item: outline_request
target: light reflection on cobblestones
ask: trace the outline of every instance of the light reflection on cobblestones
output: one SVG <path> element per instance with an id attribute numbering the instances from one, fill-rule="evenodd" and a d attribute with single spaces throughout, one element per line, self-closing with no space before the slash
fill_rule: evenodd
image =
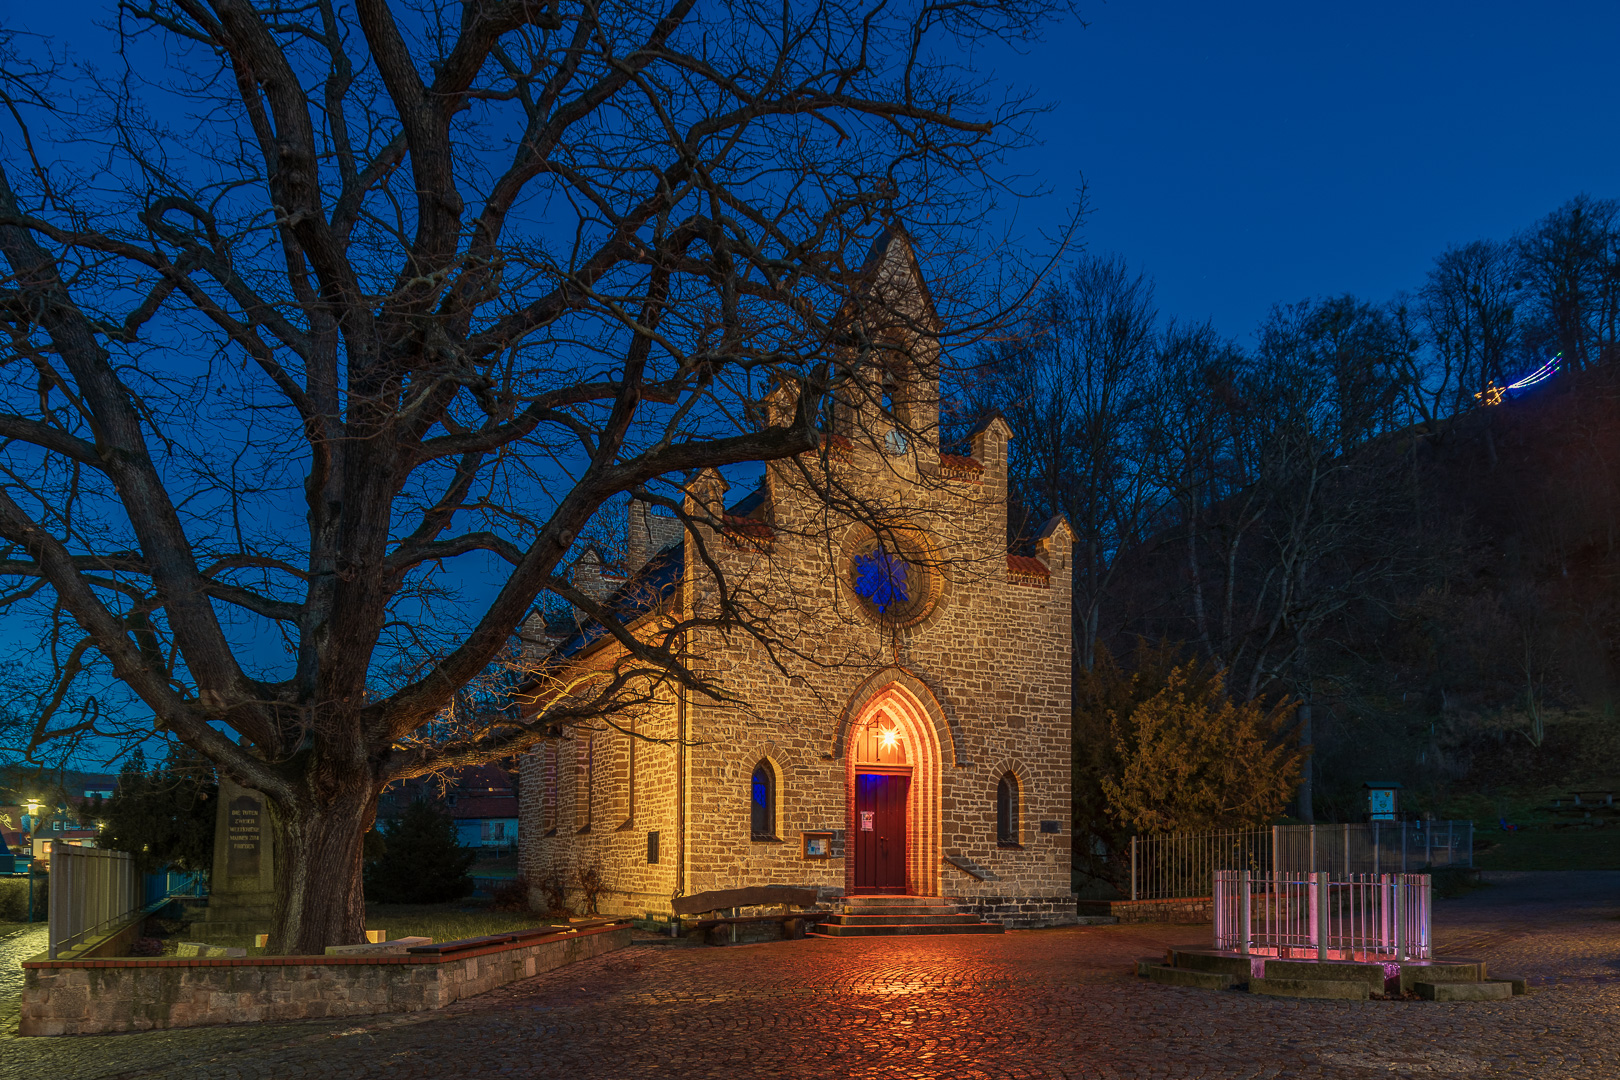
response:
<path id="1" fill-rule="evenodd" d="M 1462 1004 L 1300 1001 L 1152 986 L 1127 974 L 1130 962 L 1171 945 L 1203 944 L 1208 927 L 1100 927 L 943 939 L 816 940 L 714 949 L 635 947 L 514 985 L 434 1014 L 364 1021 L 311 1022 L 70 1039 L 0 1039 L 0 1077 L 73 1080 L 325 1077 L 473 1078 L 750 1078 L 1322 1077 L 1434 1076 L 1615 1079 L 1620 1067 L 1620 873 L 1514 877 L 1437 909 L 1436 932 L 1442 953 L 1480 956 L 1499 972 L 1527 975 L 1541 991 L 1511 1001 Z"/>

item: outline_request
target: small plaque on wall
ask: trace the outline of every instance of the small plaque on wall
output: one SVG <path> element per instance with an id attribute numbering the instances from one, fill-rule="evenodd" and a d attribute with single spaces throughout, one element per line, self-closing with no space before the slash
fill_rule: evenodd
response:
<path id="1" fill-rule="evenodd" d="M 825 859 L 831 857 L 831 852 L 833 836 L 833 832 L 803 832 L 802 851 L 804 859 Z"/>
<path id="2" fill-rule="evenodd" d="M 1043 833 L 1061 833 L 1061 823 L 1058 821 L 1048 820 L 1040 822 L 1040 831 Z"/>

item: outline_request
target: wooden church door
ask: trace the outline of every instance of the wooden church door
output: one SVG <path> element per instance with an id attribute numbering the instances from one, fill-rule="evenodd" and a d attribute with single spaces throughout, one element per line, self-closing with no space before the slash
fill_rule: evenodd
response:
<path id="1" fill-rule="evenodd" d="M 855 866 L 855 892 L 866 894 L 903 894 L 907 893 L 906 870 L 907 799 L 910 783 L 910 775 L 858 773 L 856 777 Z"/>

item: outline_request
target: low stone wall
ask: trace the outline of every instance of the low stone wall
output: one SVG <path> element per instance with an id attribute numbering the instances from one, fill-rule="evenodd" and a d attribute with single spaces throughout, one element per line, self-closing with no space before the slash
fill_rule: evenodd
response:
<path id="1" fill-rule="evenodd" d="M 1122 923 L 1136 923 L 1155 922 L 1182 924 L 1208 923 L 1214 921 L 1213 897 L 1190 897 L 1146 900 L 1080 901 L 1078 907 L 1080 915 L 1112 915 Z"/>
<path id="2" fill-rule="evenodd" d="M 500 986 L 629 945 L 632 930 L 621 923 L 480 948 L 444 957 L 423 955 L 369 957 L 317 956 L 245 958 L 129 958 L 53 961 L 40 957 L 27 961 L 18 1034 L 28 1036 L 101 1033 L 252 1022 L 344 1017 L 436 1009 Z"/>
<path id="3" fill-rule="evenodd" d="M 980 896 L 946 897 L 964 913 L 976 913 L 984 921 L 1001 923 L 1004 927 L 1021 929 L 1070 925 L 1076 921 L 1076 902 L 1072 893 L 1056 896 Z"/>

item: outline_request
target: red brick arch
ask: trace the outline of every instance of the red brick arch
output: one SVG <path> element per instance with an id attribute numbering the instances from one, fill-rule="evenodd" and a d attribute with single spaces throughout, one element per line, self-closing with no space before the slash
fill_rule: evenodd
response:
<path id="1" fill-rule="evenodd" d="M 846 786 L 846 827 L 845 892 L 853 892 L 855 865 L 853 855 L 857 826 L 855 819 L 855 780 L 857 771 L 852 734 L 861 727 L 876 721 L 899 730 L 912 771 L 907 818 L 907 889 L 914 895 L 940 895 L 941 835 L 942 731 L 948 741 L 951 736 L 937 701 L 915 677 L 891 669 L 886 681 L 869 680 L 853 699 L 841 722 L 836 747 L 845 760 Z"/>
<path id="2" fill-rule="evenodd" d="M 893 685 L 904 689 L 914 698 L 934 729 L 934 740 L 943 750 L 943 759 L 958 767 L 965 765 L 957 722 L 946 710 L 929 686 L 910 670 L 894 664 L 866 677 L 850 696 L 837 722 L 829 757 L 835 760 L 845 757 L 849 746 L 849 734 L 857 720 L 865 715 L 869 705 L 878 695 L 888 692 Z"/>

